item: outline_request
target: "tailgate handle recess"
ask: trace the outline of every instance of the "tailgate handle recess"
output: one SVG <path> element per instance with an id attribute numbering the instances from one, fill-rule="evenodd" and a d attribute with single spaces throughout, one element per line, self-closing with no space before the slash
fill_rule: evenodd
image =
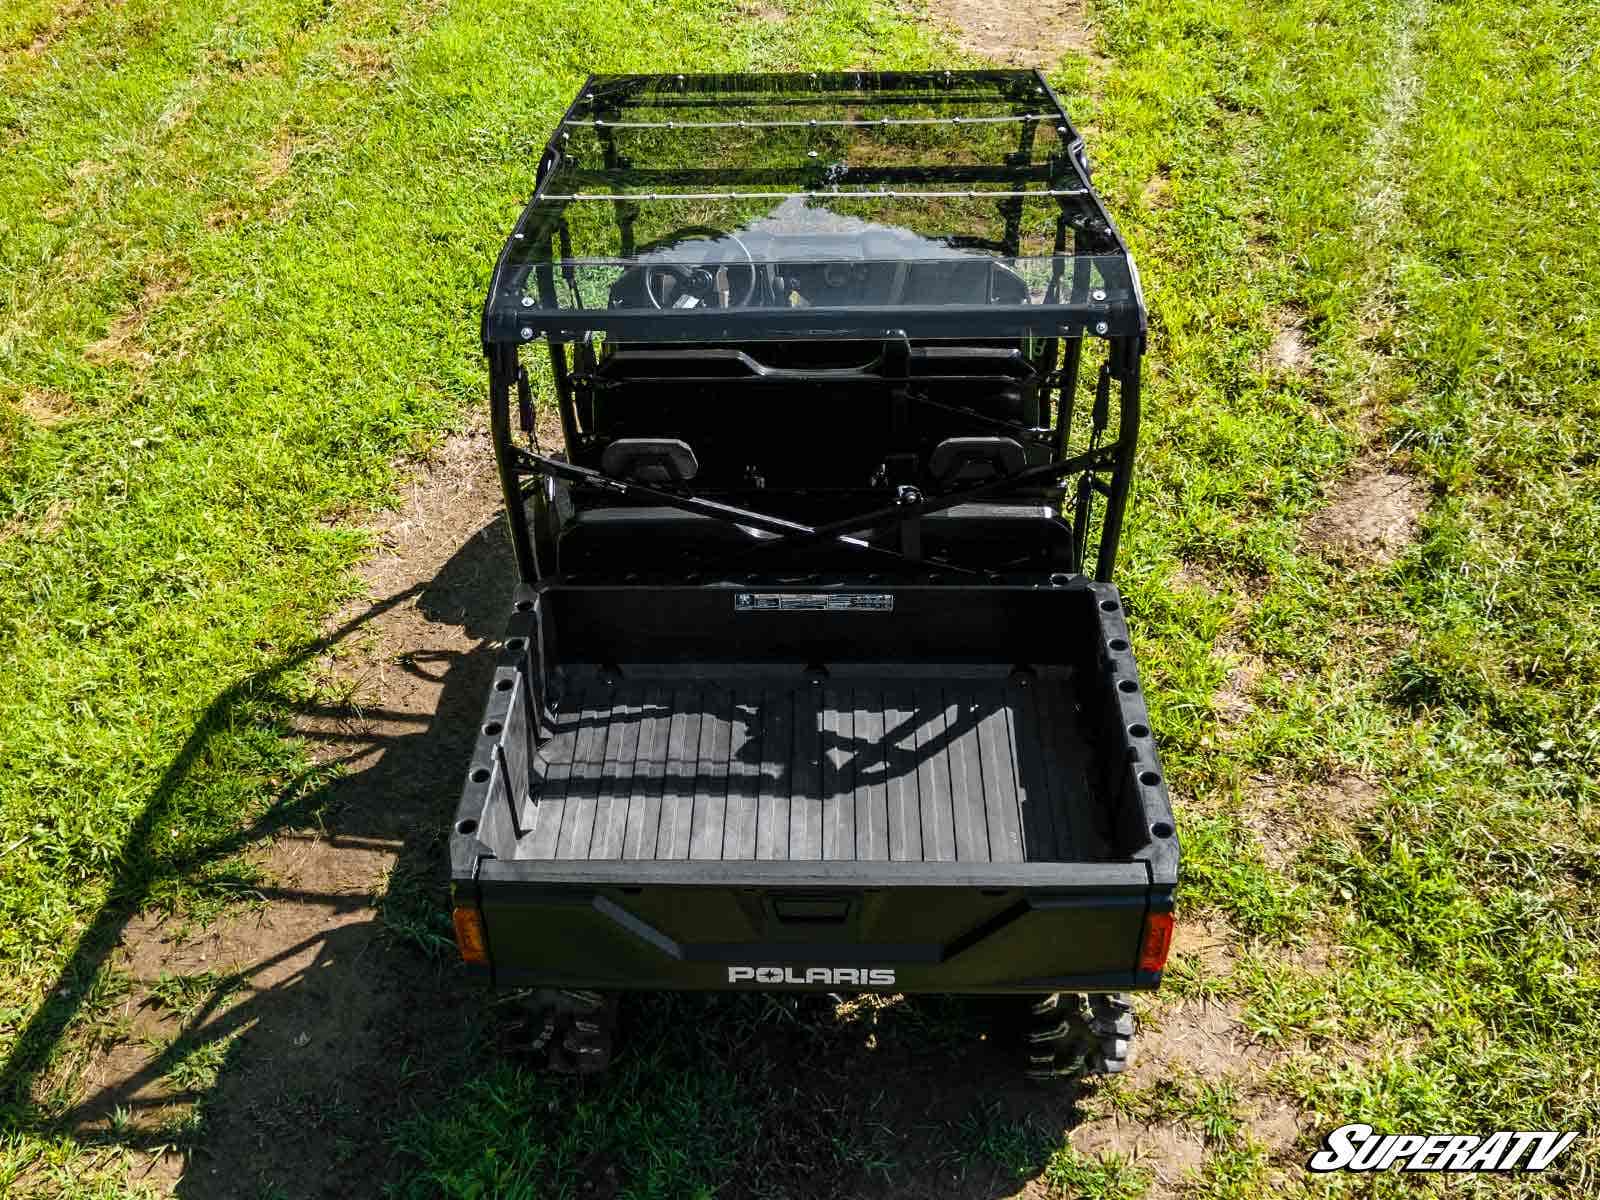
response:
<path id="1" fill-rule="evenodd" d="M 847 921 L 852 903 L 849 897 L 817 896 L 799 897 L 774 897 L 771 902 L 773 914 L 780 923 L 792 925 L 841 925 Z"/>

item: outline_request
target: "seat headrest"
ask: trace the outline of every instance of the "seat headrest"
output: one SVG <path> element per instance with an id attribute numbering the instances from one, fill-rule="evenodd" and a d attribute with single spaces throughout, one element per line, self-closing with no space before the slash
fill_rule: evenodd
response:
<path id="1" fill-rule="evenodd" d="M 698 474 L 698 462 L 691 447 L 682 440 L 631 438 L 614 440 L 602 453 L 601 468 L 604 473 L 613 477 L 645 483 L 685 483 Z"/>
<path id="2" fill-rule="evenodd" d="M 1000 437 L 958 437 L 944 440 L 936 446 L 930 456 L 928 465 L 929 473 L 940 482 L 975 482 L 1016 473 L 1024 469 L 1027 460 L 1023 447 L 1015 439 Z"/>

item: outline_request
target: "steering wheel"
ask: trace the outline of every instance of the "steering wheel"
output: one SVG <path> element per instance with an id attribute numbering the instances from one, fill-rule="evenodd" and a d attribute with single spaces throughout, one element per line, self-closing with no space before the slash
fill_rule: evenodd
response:
<path id="1" fill-rule="evenodd" d="M 744 262 L 740 264 L 748 273 L 748 282 L 736 303 L 731 299 L 721 307 L 745 307 L 754 298 L 759 273 L 748 247 L 735 235 L 707 226 L 686 226 L 642 248 L 637 253 L 642 255 L 694 238 L 716 241 L 730 240 L 744 256 Z M 675 264 L 644 264 L 643 289 L 652 306 L 658 310 L 665 308 L 661 287 L 667 277 L 674 279 L 679 290 L 694 295 L 701 295 L 711 290 L 715 278 L 703 267 L 692 267 Z M 719 274 L 726 272 L 720 259 L 715 264 Z"/>

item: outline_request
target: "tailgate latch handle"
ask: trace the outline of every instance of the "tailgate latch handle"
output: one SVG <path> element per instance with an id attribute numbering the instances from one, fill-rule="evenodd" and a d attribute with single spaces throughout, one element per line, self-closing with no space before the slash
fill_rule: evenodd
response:
<path id="1" fill-rule="evenodd" d="M 772 899 L 772 912 L 781 924 L 834 925 L 844 924 L 848 918 L 852 900 L 846 897 L 809 896 L 805 897 L 777 897 Z"/>

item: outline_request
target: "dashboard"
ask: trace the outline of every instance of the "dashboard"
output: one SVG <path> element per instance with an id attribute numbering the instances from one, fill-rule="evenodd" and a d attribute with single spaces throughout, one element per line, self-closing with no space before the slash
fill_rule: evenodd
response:
<path id="1" fill-rule="evenodd" d="M 853 230 L 836 233 L 773 233 L 749 229 L 736 235 L 705 227 L 689 227 L 642 248 L 610 288 L 611 308 L 697 309 L 828 307 L 892 307 L 903 304 L 1028 304 L 1030 299 L 1028 283 L 990 247 L 959 247 L 897 230 Z"/>

